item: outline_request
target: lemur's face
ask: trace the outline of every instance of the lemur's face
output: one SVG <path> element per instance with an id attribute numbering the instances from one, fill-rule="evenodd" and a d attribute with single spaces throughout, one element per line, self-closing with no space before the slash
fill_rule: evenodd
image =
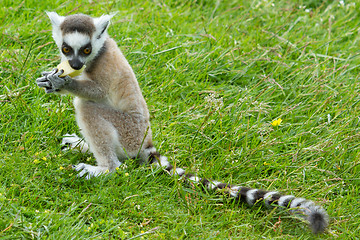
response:
<path id="1" fill-rule="evenodd" d="M 91 40 L 89 36 L 78 32 L 74 32 L 65 35 L 61 46 L 61 53 L 68 61 L 69 59 L 69 63 L 72 68 L 77 70 L 82 68 L 88 61 L 87 61 L 92 54 L 92 45 Z"/>
<path id="2" fill-rule="evenodd" d="M 47 12 L 48 15 L 53 25 L 53 37 L 59 49 L 63 60 L 68 60 L 71 67 L 77 70 L 80 69 L 85 65 L 90 62 L 96 57 L 103 46 L 108 34 L 106 31 L 109 24 L 110 20 L 113 15 L 104 15 L 98 18 L 93 18 L 86 15 L 78 14 L 65 17 L 61 16 L 54 12 Z"/>

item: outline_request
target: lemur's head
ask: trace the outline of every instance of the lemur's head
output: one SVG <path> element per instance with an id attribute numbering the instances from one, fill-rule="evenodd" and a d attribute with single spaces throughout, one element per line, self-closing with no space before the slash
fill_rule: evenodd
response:
<path id="1" fill-rule="evenodd" d="M 104 15 L 98 18 L 93 18 L 86 15 L 80 14 L 71 15 L 66 17 L 58 15 L 56 12 L 46 12 L 52 22 L 53 30 L 53 37 L 58 47 L 59 47 L 62 60 L 68 60 L 71 67 L 78 70 L 82 68 L 82 66 L 90 62 L 96 57 L 103 46 L 107 36 L 107 31 L 112 15 Z"/>

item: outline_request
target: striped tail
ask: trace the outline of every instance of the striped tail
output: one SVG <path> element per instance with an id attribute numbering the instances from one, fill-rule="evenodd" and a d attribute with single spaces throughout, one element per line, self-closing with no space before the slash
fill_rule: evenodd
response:
<path id="1" fill-rule="evenodd" d="M 193 183 L 198 183 L 210 190 L 222 190 L 228 193 L 230 198 L 231 198 L 238 202 L 245 202 L 251 206 L 260 202 L 269 207 L 272 206 L 279 206 L 283 208 L 288 208 L 293 213 L 302 217 L 308 221 L 310 227 L 315 234 L 324 232 L 328 224 L 328 214 L 322 207 L 317 205 L 312 201 L 302 198 L 298 198 L 292 195 L 282 195 L 281 193 L 273 191 L 267 191 L 259 189 L 255 189 L 228 184 L 216 181 L 212 181 L 204 178 L 200 178 L 193 174 L 185 174 L 185 170 L 181 168 L 174 168 L 165 156 L 161 156 L 158 152 L 152 152 L 149 156 L 149 163 L 162 168 L 171 175 L 177 175 L 184 178 Z"/>

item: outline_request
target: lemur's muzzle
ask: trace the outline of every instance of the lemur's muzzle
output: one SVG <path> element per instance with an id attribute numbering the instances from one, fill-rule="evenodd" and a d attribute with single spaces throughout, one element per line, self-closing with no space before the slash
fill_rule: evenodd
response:
<path id="1" fill-rule="evenodd" d="M 83 67 L 84 63 L 77 58 L 73 58 L 73 59 L 69 61 L 70 66 L 74 69 L 77 70 L 81 69 Z"/>

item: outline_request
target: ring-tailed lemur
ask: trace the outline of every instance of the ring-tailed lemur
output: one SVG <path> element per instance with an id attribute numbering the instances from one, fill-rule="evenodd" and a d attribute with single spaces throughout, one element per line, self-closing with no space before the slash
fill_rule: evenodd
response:
<path id="1" fill-rule="evenodd" d="M 198 177 L 194 174 L 186 174 L 184 169 L 173 167 L 165 156 L 160 155 L 153 146 L 148 109 L 133 71 L 114 40 L 108 36 L 107 29 L 112 15 L 104 15 L 98 18 L 93 18 L 83 14 L 79 14 L 63 17 L 54 12 L 47 12 L 53 26 L 53 37 L 59 49 L 62 60 L 68 60 L 73 69 L 79 69 L 86 65 L 85 71 L 78 77 L 59 77 L 63 71 L 55 70 L 43 73 L 41 78 L 36 79 L 38 86 L 44 88 L 49 93 L 53 92 L 68 93 L 75 96 L 74 103 L 77 122 L 85 139 L 86 143 L 82 142 L 76 135 L 67 135 L 62 142 L 73 147 L 80 144 L 83 150 L 89 149 L 94 155 L 97 162 L 97 166 L 81 163 L 73 167 L 79 172 L 78 176 L 88 178 L 113 171 L 122 164 L 118 159 L 137 158 L 143 162 L 163 167 L 168 173 L 182 177 L 192 182 L 199 183 L 208 189 L 225 191 L 232 198 L 240 202 L 245 202 L 251 205 L 262 201 L 265 205 L 278 206 L 291 209 L 291 212 L 299 213 L 308 221 L 314 233 L 323 232 L 328 224 L 328 216 L 325 210 L 311 201 L 289 195 L 282 195 L 278 192 L 255 189 L 213 181 Z"/>

